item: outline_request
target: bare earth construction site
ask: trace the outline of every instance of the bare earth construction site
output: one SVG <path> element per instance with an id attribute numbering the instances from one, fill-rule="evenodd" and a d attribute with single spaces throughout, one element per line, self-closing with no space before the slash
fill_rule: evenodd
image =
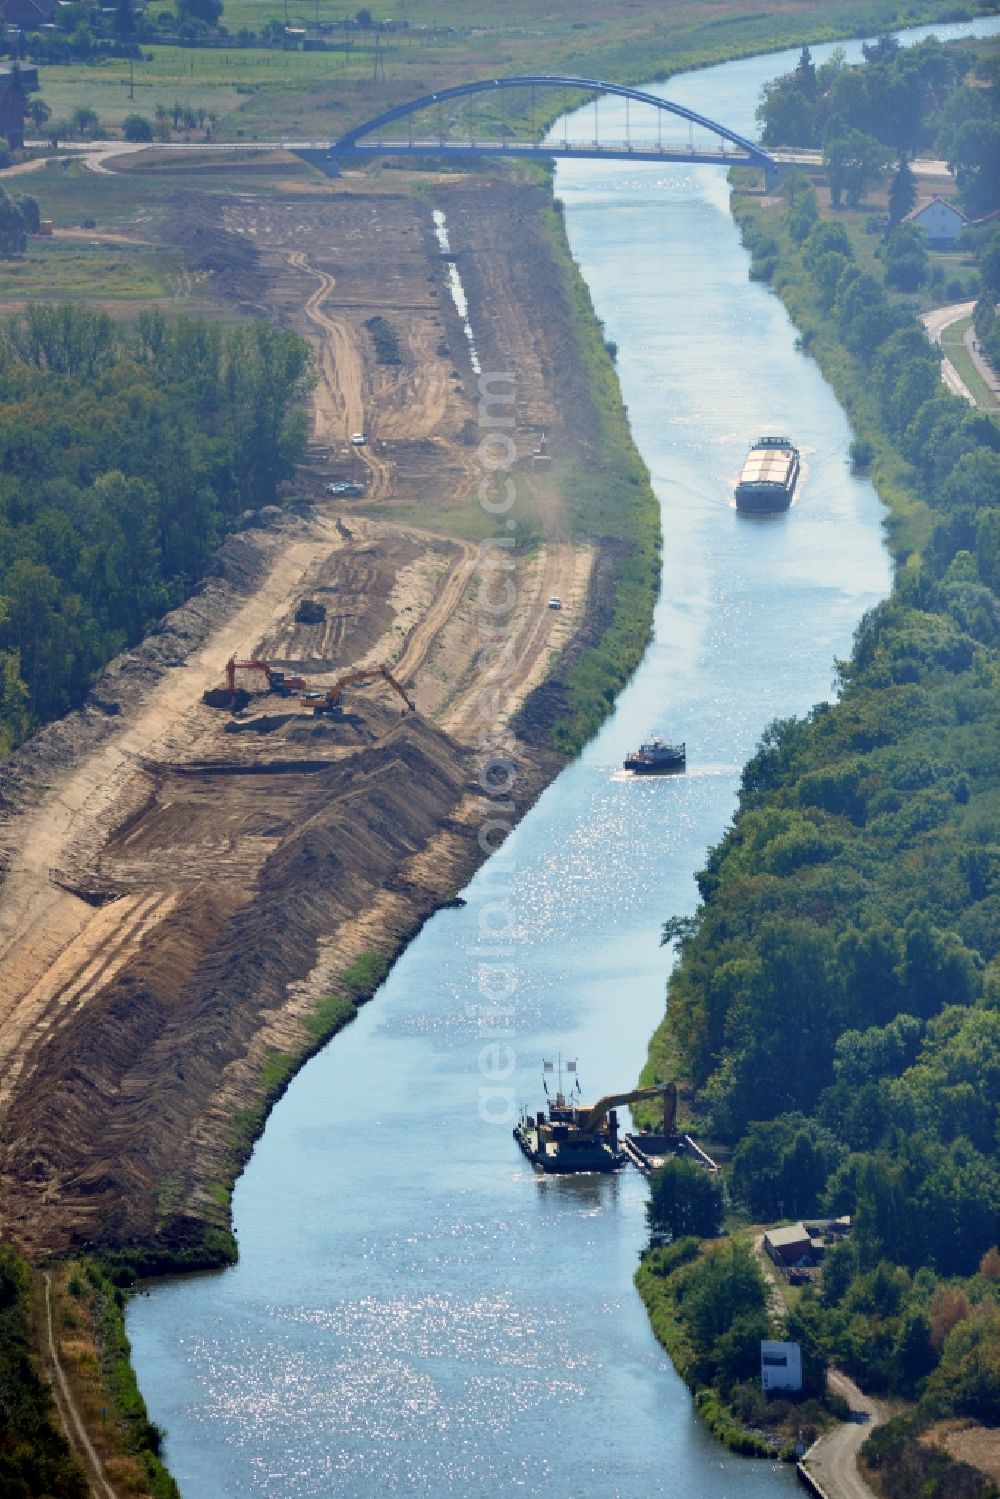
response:
<path id="1" fill-rule="evenodd" d="M 557 275 L 531 214 L 511 233 L 530 188 L 456 182 L 438 192 L 461 267 L 482 368 L 512 374 L 514 474 L 530 543 L 514 551 L 469 539 L 491 534 L 475 496 L 483 475 L 478 386 L 426 203 L 407 194 L 308 184 L 282 197 L 204 196 L 198 243 L 233 248 L 231 300 L 297 329 L 315 345 L 317 372 L 309 456 L 289 510 L 254 516 L 219 548 L 213 577 L 140 646 L 108 667 L 83 710 L 39 733 L 5 769 L 0 789 L 0 1208 L 15 1239 L 35 1255 L 81 1246 L 159 1245 L 171 1251 L 202 1245 L 206 1227 L 226 1225 L 236 1118 L 263 1110 L 273 1058 L 299 1058 L 318 1042 L 317 1004 L 329 995 L 352 997 L 342 978 L 367 954 L 387 960 L 436 906 L 453 895 L 484 855 L 477 836 L 490 802 L 478 778 L 487 742 L 508 726 L 519 816 L 560 762 L 548 747 L 540 703 L 592 634 L 606 591 L 593 549 L 571 542 L 555 468 L 561 453 L 592 441 L 586 384 Z M 318 716 L 301 694 L 267 695 L 260 674 L 240 677 L 255 693 L 238 713 L 218 703 L 228 658 L 266 660 L 323 690 L 354 668 L 387 665 L 417 708 L 411 714 L 384 683 L 346 690 L 340 714 Z M 379 312 L 399 337 L 401 364 L 379 364 L 365 321 Z M 358 501 L 325 496 L 326 484 L 363 483 Z M 502 618 L 502 649 L 485 650 L 483 624 Z"/>

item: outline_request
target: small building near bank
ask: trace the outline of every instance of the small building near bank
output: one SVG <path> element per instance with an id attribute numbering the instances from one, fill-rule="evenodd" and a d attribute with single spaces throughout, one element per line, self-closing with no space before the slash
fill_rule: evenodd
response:
<path id="1" fill-rule="evenodd" d="M 762 1340 L 760 1345 L 761 1359 L 761 1380 L 763 1390 L 768 1393 L 779 1390 L 797 1392 L 802 1390 L 802 1362 L 800 1345 L 795 1342 L 771 1340 Z"/>
<path id="2" fill-rule="evenodd" d="M 929 245 L 949 247 L 957 241 L 968 221 L 966 215 L 954 203 L 935 196 L 928 198 L 920 198 L 912 210 L 904 216 L 903 222 L 913 224 L 925 232 Z"/>
<path id="3" fill-rule="evenodd" d="M 825 1240 L 830 1239 L 837 1241 L 847 1236 L 851 1228 L 851 1215 L 843 1215 L 836 1218 L 816 1218 L 803 1220 L 803 1225 L 813 1240 Z"/>
<path id="4" fill-rule="evenodd" d="M 812 1238 L 804 1223 L 800 1222 L 790 1226 L 771 1229 L 764 1234 L 763 1241 L 764 1248 L 774 1263 L 780 1266 L 811 1264 L 822 1255 L 822 1247 Z"/>

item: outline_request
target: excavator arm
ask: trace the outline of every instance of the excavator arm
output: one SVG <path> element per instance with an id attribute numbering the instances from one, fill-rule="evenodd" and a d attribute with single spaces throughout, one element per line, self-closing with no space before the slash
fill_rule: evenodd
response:
<path id="1" fill-rule="evenodd" d="M 662 1096 L 664 1107 L 664 1134 L 673 1133 L 676 1108 L 677 1091 L 675 1082 L 604 1096 L 591 1108 L 580 1123 L 581 1132 L 592 1133 L 597 1131 L 612 1108 Z"/>
<path id="2" fill-rule="evenodd" d="M 227 686 L 231 697 L 235 691 L 237 670 L 250 670 L 262 672 L 270 683 L 271 669 L 269 662 L 254 660 L 238 660 L 232 656 L 226 663 Z"/>
<path id="3" fill-rule="evenodd" d="M 382 675 L 390 686 L 394 689 L 401 698 L 409 711 L 416 712 L 415 704 L 410 698 L 401 684 L 392 674 L 387 667 L 382 666 L 380 669 Z"/>
<path id="4" fill-rule="evenodd" d="M 327 709 L 335 708 L 340 702 L 344 689 L 349 686 L 374 681 L 381 677 L 395 690 L 402 699 L 408 710 L 415 711 L 415 705 L 399 682 L 385 665 L 371 668 L 364 668 L 347 674 L 336 682 L 329 690 L 326 696 Z"/>

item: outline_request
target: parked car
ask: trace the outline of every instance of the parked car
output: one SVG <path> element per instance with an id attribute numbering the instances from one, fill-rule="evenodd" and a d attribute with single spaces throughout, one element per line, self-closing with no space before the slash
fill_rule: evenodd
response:
<path id="1" fill-rule="evenodd" d="M 562 606 L 562 601 L 560 596 L 551 596 L 548 601 L 548 608 L 554 610 L 561 610 Z"/>
<path id="2" fill-rule="evenodd" d="M 365 434 L 361 432 L 356 432 L 351 435 L 350 440 L 351 444 L 355 446 L 364 446 L 367 442 L 367 438 Z"/>

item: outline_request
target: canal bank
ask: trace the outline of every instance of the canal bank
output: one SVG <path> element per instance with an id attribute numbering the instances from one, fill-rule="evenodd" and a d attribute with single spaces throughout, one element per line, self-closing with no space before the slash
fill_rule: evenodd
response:
<path id="1" fill-rule="evenodd" d="M 829 691 L 830 661 L 843 652 L 858 614 L 888 586 L 874 495 L 845 472 L 847 427 L 773 300 L 745 283 L 746 263 L 726 214 L 725 190 L 662 173 L 652 180 L 559 179 L 572 243 L 621 358 L 622 381 L 636 434 L 664 506 L 665 582 L 652 650 L 610 723 L 467 891 L 468 907 L 435 917 L 358 1024 L 304 1072 L 277 1110 L 236 1196 L 242 1263 L 224 1276 L 167 1288 L 132 1308 L 136 1362 L 154 1414 L 172 1433 L 167 1451 L 185 1494 L 352 1492 L 550 1491 L 554 1483 L 595 1494 L 660 1492 L 664 1469 L 677 1474 L 677 1491 L 774 1493 L 786 1474 L 727 1465 L 693 1421 L 683 1392 L 653 1345 L 629 1283 L 643 1224 L 641 1183 L 537 1183 L 514 1155 L 502 1114 L 514 1094 L 536 1099 L 540 1056 L 560 1045 L 578 1052 L 588 1093 L 632 1079 L 662 1002 L 659 921 L 693 904 L 692 873 L 729 816 L 738 769 L 768 717 L 802 710 Z M 799 503 L 779 527 L 750 531 L 728 508 L 731 455 L 754 429 L 788 414 L 811 465 Z M 686 781 L 637 787 L 616 776 L 623 750 L 651 729 L 681 729 L 699 748 Z M 498 899 L 515 915 L 507 952 L 517 981 L 505 996 L 482 994 L 483 943 Z M 505 1078 L 497 1060 L 496 1046 L 512 1049 L 517 1071 Z"/>

